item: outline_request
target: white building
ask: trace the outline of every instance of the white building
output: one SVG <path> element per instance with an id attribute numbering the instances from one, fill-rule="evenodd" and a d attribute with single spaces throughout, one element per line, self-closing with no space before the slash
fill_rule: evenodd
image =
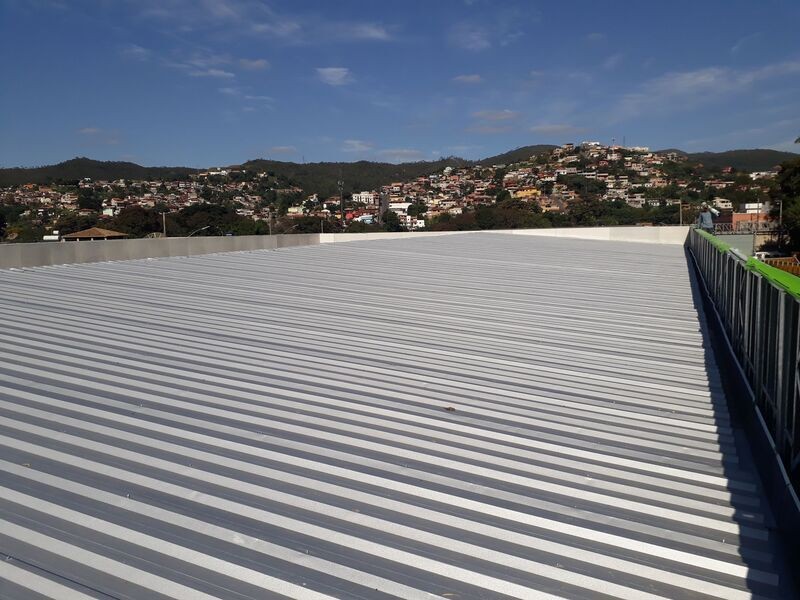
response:
<path id="1" fill-rule="evenodd" d="M 756 202 L 754 203 L 743 203 L 741 206 L 742 212 L 749 214 L 769 213 L 770 208 L 768 203 L 760 202 Z"/>
<path id="2" fill-rule="evenodd" d="M 377 203 L 378 199 L 378 194 L 373 191 L 360 191 L 362 192 L 352 193 L 352 201 L 369 205 Z"/>
<path id="3" fill-rule="evenodd" d="M 390 202 L 388 208 L 392 211 L 399 214 L 406 213 L 407 209 L 412 204 L 409 202 Z"/>
<path id="4" fill-rule="evenodd" d="M 416 217 L 406 215 L 400 219 L 401 221 L 408 230 L 424 229 L 425 225 L 424 219 L 420 219 Z"/>
<path id="5" fill-rule="evenodd" d="M 730 210 L 733 208 L 732 201 L 727 199 L 721 198 L 714 198 L 713 203 L 714 207 L 721 210 Z"/>

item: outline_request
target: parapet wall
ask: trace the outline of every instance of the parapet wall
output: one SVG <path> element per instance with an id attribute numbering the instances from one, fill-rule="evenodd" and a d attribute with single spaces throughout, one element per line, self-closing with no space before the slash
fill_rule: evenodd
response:
<path id="1" fill-rule="evenodd" d="M 581 227 L 565 228 L 498 230 L 497 232 L 519 235 L 528 235 L 609 241 L 683 245 L 686 241 L 690 228 L 689 226 L 661 226 L 657 227 L 643 226 L 620 226 L 618 227 Z"/>
<path id="2" fill-rule="evenodd" d="M 446 235 L 460 235 L 474 233 L 478 233 L 474 231 L 441 231 L 419 232 L 405 232 L 382 232 L 360 233 L 333 233 L 320 235 L 320 243 L 324 244 L 329 243 L 336 243 L 362 241 L 428 237 Z"/>
<path id="3" fill-rule="evenodd" d="M 275 235 L 208 237 L 188 237 L 118 240 L 65 242 L 50 242 L 11 244 L 0 244 L 0 268 L 20 268 L 53 265 L 127 260 L 149 258 L 198 255 L 216 253 L 278 248 L 319 244 L 320 234 L 294 234 L 292 235 Z"/>
<path id="4" fill-rule="evenodd" d="M 0 268 L 22 268 L 54 265 L 196 255 L 324 244 L 405 238 L 416 238 L 445 235 L 461 235 L 479 233 L 472 231 L 444 231 L 440 232 L 383 232 L 352 234 L 304 234 L 216 237 L 190 237 L 72 242 L 49 242 L 10 244 L 0 244 Z M 584 228 L 492 230 L 492 233 L 557 237 L 664 244 L 684 244 L 689 227 L 597 227 Z"/>

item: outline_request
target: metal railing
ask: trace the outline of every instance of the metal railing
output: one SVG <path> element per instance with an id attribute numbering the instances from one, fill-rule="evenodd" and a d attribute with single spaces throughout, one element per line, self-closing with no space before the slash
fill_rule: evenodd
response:
<path id="1" fill-rule="evenodd" d="M 800 479 L 800 374 L 798 362 L 800 352 L 800 280 L 753 259 L 748 259 L 716 237 L 693 229 L 689 234 L 688 245 L 724 327 L 733 351 L 751 387 L 755 403 L 772 438 L 777 452 L 796 487 Z"/>

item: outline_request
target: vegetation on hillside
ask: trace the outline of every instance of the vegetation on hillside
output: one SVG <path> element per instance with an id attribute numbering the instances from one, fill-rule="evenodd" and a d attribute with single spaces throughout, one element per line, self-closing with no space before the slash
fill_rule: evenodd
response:
<path id="1" fill-rule="evenodd" d="M 239 166 L 249 171 L 266 172 L 278 177 L 282 177 L 302 188 L 306 194 L 317 194 L 326 197 L 338 194 L 338 181 L 344 181 L 344 192 L 349 193 L 365 190 L 373 190 L 396 181 L 404 181 L 441 172 L 446 166 L 459 167 L 470 163 L 460 158 L 451 157 L 433 161 L 425 161 L 397 164 L 364 161 L 346 162 L 295 163 L 261 159 L 249 161 Z"/>
<path id="2" fill-rule="evenodd" d="M 186 178 L 190 174 L 199 170 L 185 167 L 145 167 L 130 162 L 108 161 L 98 161 L 83 157 L 78 157 L 55 165 L 25 168 L 10 168 L 0 169 L 0 186 L 20 185 L 25 183 L 46 184 L 71 182 L 86 178 L 111 181 L 120 179 L 141 180 L 174 180 Z"/>
<path id="3" fill-rule="evenodd" d="M 494 156 L 483 159 L 477 162 L 478 165 L 489 166 L 501 164 L 509 164 L 516 163 L 528 160 L 532 156 L 549 153 L 558 146 L 546 145 L 533 145 L 525 146 Z"/>
<path id="4" fill-rule="evenodd" d="M 787 161 L 800 158 L 799 154 L 766 149 L 742 149 L 720 152 L 711 152 L 691 153 L 686 155 L 690 162 L 702 163 L 706 167 L 722 168 L 728 166 L 732 167 L 737 170 L 750 171 L 768 171 Z"/>
<path id="5" fill-rule="evenodd" d="M 532 156 L 549 152 L 556 147 L 551 145 L 531 145 L 474 162 L 455 157 L 444 158 L 434 161 L 425 161 L 397 164 L 365 161 L 343 162 L 296 163 L 261 159 L 252 160 L 236 167 L 261 172 L 269 172 L 300 187 L 309 194 L 317 193 L 324 197 L 338 194 L 337 181 L 343 180 L 345 193 L 373 189 L 397 181 L 403 181 L 439 172 L 447 166 L 460 167 L 471 164 L 487 165 L 509 164 L 527 160 Z M 96 180 L 169 180 L 184 179 L 200 170 L 186 167 L 144 167 L 130 162 L 98 161 L 80 157 L 54 165 L 28 168 L 12 168 L 0 169 L 0 187 L 27 183 L 44 184 L 73 182 L 85 178 Z M 759 171 L 768 170 L 783 162 L 798 158 L 800 155 L 772 150 L 755 149 L 751 150 L 735 150 L 717 153 L 709 152 L 689 154 L 674 149 L 688 158 L 687 169 L 691 170 L 696 162 L 702 163 L 706 169 L 715 170 L 728 166 L 745 171 Z"/>

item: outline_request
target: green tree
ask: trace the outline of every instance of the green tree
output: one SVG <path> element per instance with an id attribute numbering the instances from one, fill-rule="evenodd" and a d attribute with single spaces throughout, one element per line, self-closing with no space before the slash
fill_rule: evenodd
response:
<path id="1" fill-rule="evenodd" d="M 418 201 L 413 203 L 408 207 L 407 212 L 408 215 L 416 217 L 424 217 L 427 211 L 427 206 L 424 201 Z"/>
<path id="2" fill-rule="evenodd" d="M 102 209 L 102 197 L 91 188 L 85 187 L 80 189 L 78 195 L 78 207 L 81 209 L 85 209 L 99 211 Z"/>
<path id="3" fill-rule="evenodd" d="M 539 184 L 540 189 L 541 189 L 543 194 L 548 196 L 552 194 L 555 182 L 551 181 L 544 181 Z"/>
<path id="4" fill-rule="evenodd" d="M 28 220 L 21 220 L 7 230 L 7 237 L 15 242 L 25 243 L 28 242 L 40 242 L 45 232 L 45 228 Z"/>
<path id="5" fill-rule="evenodd" d="M 779 211 L 782 204 L 782 220 L 789 236 L 790 245 L 792 250 L 800 250 L 800 158 L 783 164 L 773 186 L 770 191 L 770 195 Z"/>
<path id="6" fill-rule="evenodd" d="M 368 224 L 361 221 L 353 220 L 348 226 L 346 230 L 347 233 L 363 233 L 376 231 L 380 231 L 380 227 L 376 224 Z M 327 230 L 327 226 L 326 224 L 326 232 Z"/>
<path id="7" fill-rule="evenodd" d="M 133 237 L 143 237 L 150 233 L 161 231 L 161 221 L 160 216 L 156 212 L 137 205 L 127 207 L 121 210 L 119 214 L 109 222 L 109 228 L 126 233 Z"/>
<path id="8" fill-rule="evenodd" d="M 568 189 L 574 190 L 578 195 L 585 199 L 596 199 L 606 191 L 606 183 L 595 179 L 591 179 L 578 175 L 558 175 L 558 182 L 566 185 Z"/>
<path id="9" fill-rule="evenodd" d="M 398 215 L 395 212 L 388 210 L 383 213 L 382 217 L 383 225 L 383 230 L 391 232 L 396 232 L 403 231 L 404 229 L 400 222 Z"/>
<path id="10" fill-rule="evenodd" d="M 503 188 L 498 188 L 496 191 L 495 201 L 499 203 L 511 199 L 511 195 L 509 191 Z"/>
<path id="11" fill-rule="evenodd" d="M 27 210 L 26 207 L 20 204 L 0 204 L 0 214 L 2 214 L 3 218 L 7 225 L 12 225 L 17 222 L 22 214 Z"/>
<path id="12" fill-rule="evenodd" d="M 55 229 L 62 235 L 84 230 L 97 225 L 98 221 L 97 215 L 82 215 L 72 212 L 68 212 L 61 215 L 55 223 Z"/>

